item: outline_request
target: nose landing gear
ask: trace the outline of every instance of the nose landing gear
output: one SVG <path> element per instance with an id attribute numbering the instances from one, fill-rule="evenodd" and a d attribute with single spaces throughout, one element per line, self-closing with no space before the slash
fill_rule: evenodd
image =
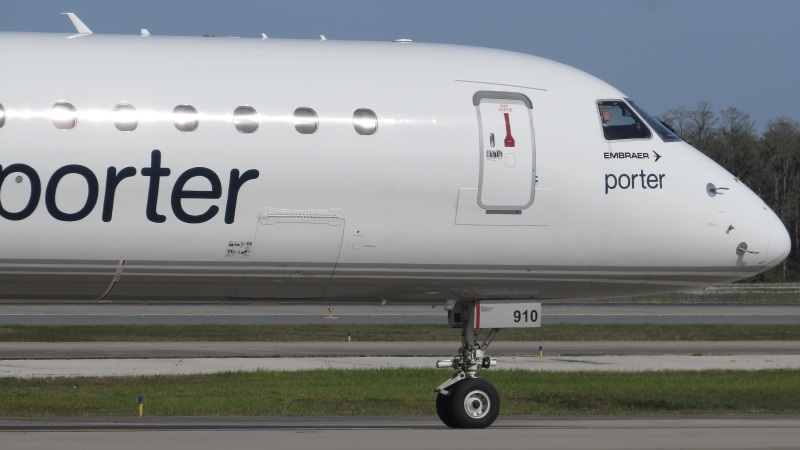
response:
<path id="1" fill-rule="evenodd" d="M 437 395 L 436 402 L 437 414 L 444 424 L 452 428 L 484 428 L 490 426 L 498 417 L 500 409 L 499 395 L 494 387 L 488 382 L 479 378 L 479 368 L 489 368 L 496 365 L 496 360 L 485 355 L 485 351 L 500 329 L 494 328 L 480 345 L 476 342 L 479 331 L 474 325 L 476 302 L 457 302 L 449 313 L 449 321 L 452 327 L 460 326 L 462 330 L 462 344 L 458 355 L 451 360 L 439 360 L 435 367 L 442 368 L 451 368 L 456 370 L 452 377 L 436 388 Z"/>

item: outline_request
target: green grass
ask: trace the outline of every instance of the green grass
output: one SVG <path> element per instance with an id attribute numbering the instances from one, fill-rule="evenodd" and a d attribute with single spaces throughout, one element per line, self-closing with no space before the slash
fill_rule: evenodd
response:
<path id="1" fill-rule="evenodd" d="M 145 401 L 145 414 L 149 416 L 312 416 L 435 415 L 433 389 L 449 375 L 448 371 L 429 369 L 384 369 L 380 370 L 326 370 L 291 372 L 241 372 L 187 376 L 113 377 L 35 379 L 0 379 L 0 417 L 34 417 L 63 416 L 78 417 L 129 416 L 138 414 L 137 398 L 143 394 Z M 600 373 L 554 373 L 519 371 L 486 371 L 483 376 L 495 385 L 502 398 L 502 414 L 540 415 L 713 414 L 800 414 L 800 371 L 779 370 L 754 372 L 720 371 L 698 372 Z"/>
<path id="2" fill-rule="evenodd" d="M 351 324 L 305 325 L 210 325 L 138 325 L 48 326 L 0 325 L 0 342 L 178 342 L 201 341 L 248 342 L 333 342 L 346 340 L 347 333 L 352 332 L 355 341 L 460 341 L 460 330 L 452 329 L 445 325 L 359 325 Z M 500 341 L 675 341 L 800 340 L 800 325 L 654 325 L 650 324 L 632 325 L 606 324 L 585 325 L 573 324 L 555 324 L 533 329 L 505 329 L 497 336 Z"/>

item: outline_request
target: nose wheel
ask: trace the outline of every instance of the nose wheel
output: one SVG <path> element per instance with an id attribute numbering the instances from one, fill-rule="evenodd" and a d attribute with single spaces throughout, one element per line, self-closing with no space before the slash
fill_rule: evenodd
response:
<path id="1" fill-rule="evenodd" d="M 466 379 L 455 384 L 449 395 L 439 393 L 436 400 L 437 414 L 444 424 L 452 428 L 485 428 L 491 425 L 499 415 L 500 407 L 499 395 L 494 387 L 485 380 L 477 379 Z"/>

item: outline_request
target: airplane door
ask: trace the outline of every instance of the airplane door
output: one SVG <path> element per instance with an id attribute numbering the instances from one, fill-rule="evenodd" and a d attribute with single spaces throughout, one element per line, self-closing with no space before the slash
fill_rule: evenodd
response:
<path id="1" fill-rule="evenodd" d="M 344 213 L 340 210 L 289 210 L 273 208 L 266 208 L 260 213 L 255 242 L 250 257 L 248 272 L 236 292 L 236 297 L 273 299 L 314 298 L 321 297 L 330 280 L 338 260 L 344 232 Z"/>
<path id="2" fill-rule="evenodd" d="M 511 211 L 528 209 L 534 202 L 535 172 L 535 139 L 532 116 L 532 103 L 526 95 L 513 92 L 487 91 L 478 91 L 473 96 L 473 103 L 477 110 L 480 141 L 480 165 L 478 195 L 478 205 L 485 210 L 502 210 Z"/>

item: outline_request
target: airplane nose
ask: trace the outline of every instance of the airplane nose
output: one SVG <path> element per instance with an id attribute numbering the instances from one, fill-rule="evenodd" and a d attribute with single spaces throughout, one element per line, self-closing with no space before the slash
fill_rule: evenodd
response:
<path id="1" fill-rule="evenodd" d="M 788 231 L 779 217 L 773 211 L 768 211 L 769 242 L 768 253 L 766 260 L 766 265 L 772 267 L 777 265 L 787 258 L 791 250 L 791 240 Z"/>

